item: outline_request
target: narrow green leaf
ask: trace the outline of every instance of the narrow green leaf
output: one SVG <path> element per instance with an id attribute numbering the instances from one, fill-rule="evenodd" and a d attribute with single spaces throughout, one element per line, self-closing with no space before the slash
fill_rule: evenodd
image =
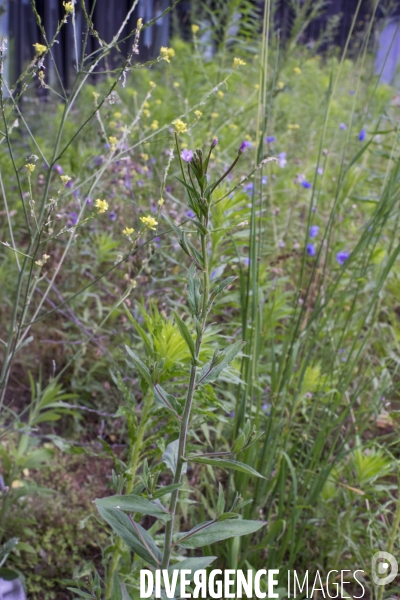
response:
<path id="1" fill-rule="evenodd" d="M 170 520 L 170 515 L 164 511 L 161 507 L 147 499 L 133 494 L 127 495 L 117 495 L 100 499 L 96 499 L 95 503 L 98 508 L 100 506 L 109 509 L 117 509 L 134 513 L 139 513 L 156 517 L 162 520 Z"/>
<path id="2" fill-rule="evenodd" d="M 171 484 L 167 486 L 162 487 L 158 489 L 154 492 L 152 493 L 152 497 L 155 499 L 160 498 L 167 494 L 171 493 L 175 490 L 180 488 L 183 484 L 181 483 L 177 483 L 179 484 Z"/>
<path id="3" fill-rule="evenodd" d="M 228 521 L 203 523 L 187 533 L 181 533 L 177 535 L 177 544 L 185 548 L 195 549 L 201 547 L 221 541 L 233 537 L 237 537 L 254 533 L 267 523 L 262 521 L 242 520 L 226 520 Z"/>
<path id="4" fill-rule="evenodd" d="M 153 385 L 152 378 L 150 372 L 147 367 L 126 344 L 125 347 L 129 355 L 133 361 L 136 368 L 140 374 L 143 379 L 151 386 Z"/>
<path id="5" fill-rule="evenodd" d="M 214 381 L 220 374 L 236 356 L 241 350 L 246 343 L 242 341 L 238 341 L 233 344 L 227 348 L 219 355 L 218 364 L 214 365 L 212 360 L 207 363 L 202 368 L 199 373 L 198 378 L 197 385 L 208 382 Z"/>
<path id="6" fill-rule="evenodd" d="M 223 514 L 225 507 L 225 500 L 223 488 L 220 482 L 219 483 L 219 493 L 217 503 L 217 518 L 218 518 Z"/>
<path id="7" fill-rule="evenodd" d="M 182 320 L 177 314 L 176 311 L 173 311 L 174 316 L 178 326 L 179 330 L 189 349 L 192 356 L 193 360 L 195 360 L 195 347 L 193 339 L 186 325 Z"/>
<path id="8" fill-rule="evenodd" d="M 179 439 L 177 439 L 167 445 L 166 449 L 162 456 L 163 461 L 172 472 L 174 476 L 175 474 L 177 465 L 178 457 L 179 443 Z M 187 466 L 184 462 L 182 473 L 186 473 Z"/>
<path id="9" fill-rule="evenodd" d="M 73 592 L 79 596 L 83 598 L 87 598 L 93 600 L 93 595 L 73 587 L 67 587 L 68 590 Z"/>
<path id="10" fill-rule="evenodd" d="M 120 536 L 124 543 L 134 552 L 153 566 L 159 566 L 162 558 L 162 554 L 155 544 L 153 539 L 147 531 L 136 522 L 137 532 L 128 516 L 120 510 L 116 509 L 108 509 L 101 506 L 97 506 L 98 511 L 102 517 L 112 528 L 116 534 Z M 138 531 L 144 542 L 144 544 L 139 537 Z"/>
<path id="11" fill-rule="evenodd" d="M 211 458 L 207 457 L 197 456 L 189 456 L 187 459 L 188 462 L 192 462 L 214 466 L 220 468 L 239 471 L 251 475 L 261 478 L 265 478 L 263 476 L 250 466 L 232 459 Z"/>
<path id="12" fill-rule="evenodd" d="M 178 415 L 182 414 L 182 407 L 176 398 L 172 395 L 168 393 L 163 389 L 161 385 L 157 384 L 154 387 L 155 397 L 155 401 L 160 405 Z"/>

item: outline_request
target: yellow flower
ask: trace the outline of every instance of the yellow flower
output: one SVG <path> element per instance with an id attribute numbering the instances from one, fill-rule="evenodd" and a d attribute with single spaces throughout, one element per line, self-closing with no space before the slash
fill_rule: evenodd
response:
<path id="1" fill-rule="evenodd" d="M 73 13 L 74 11 L 74 7 L 73 2 L 65 2 L 64 0 L 63 5 L 67 14 Z"/>
<path id="2" fill-rule="evenodd" d="M 234 130 L 235 130 L 239 127 L 234 123 L 230 123 L 232 124 L 229 124 L 229 127 Z"/>
<path id="3" fill-rule="evenodd" d="M 121 118 L 122 114 L 121 112 L 117 111 L 115 112 L 114 113 L 114 117 L 117 118 Z"/>
<path id="4" fill-rule="evenodd" d="M 103 213 L 107 211 L 109 207 L 109 205 L 107 201 L 106 200 L 96 199 L 95 201 L 95 205 L 98 210 L 99 213 Z"/>
<path id="5" fill-rule="evenodd" d="M 13 489 L 17 489 L 21 487 L 23 487 L 23 482 L 19 480 L 13 480 L 11 484 L 11 486 Z"/>
<path id="6" fill-rule="evenodd" d="M 224 94 L 220 89 L 217 93 L 218 98 L 222 99 L 224 96 Z"/>
<path id="7" fill-rule="evenodd" d="M 118 142 L 118 139 L 114 136 L 109 136 L 108 140 L 110 145 L 110 148 L 113 152 L 116 148 L 116 146 Z"/>
<path id="8" fill-rule="evenodd" d="M 149 82 L 150 87 L 154 89 L 156 86 L 156 84 L 152 81 Z"/>
<path id="9" fill-rule="evenodd" d="M 126 227 L 125 228 L 122 232 L 124 235 L 129 236 L 134 232 L 134 228 L 130 228 Z"/>
<path id="10" fill-rule="evenodd" d="M 60 175 L 60 178 L 63 184 L 66 185 L 71 179 L 72 178 L 67 175 Z"/>
<path id="11" fill-rule="evenodd" d="M 159 105 L 162 104 L 162 100 L 160 99 L 156 99 L 155 102 L 155 104 Z"/>
<path id="12" fill-rule="evenodd" d="M 192 24 L 191 29 L 193 34 L 196 34 L 199 30 L 200 29 L 199 25 L 195 24 Z"/>
<path id="13" fill-rule="evenodd" d="M 237 68 L 241 66 L 245 66 L 246 64 L 246 62 L 239 58 L 235 57 L 233 60 L 233 68 Z"/>
<path id="14" fill-rule="evenodd" d="M 197 119 L 199 119 L 202 115 L 203 113 L 199 110 L 195 110 L 194 113 Z"/>
<path id="15" fill-rule="evenodd" d="M 254 87 L 256 90 L 259 90 L 260 87 L 259 84 L 255 84 Z"/>
<path id="16" fill-rule="evenodd" d="M 137 23 L 137 29 L 140 30 L 143 26 L 143 20 L 142 18 L 138 18 Z"/>
<path id="17" fill-rule="evenodd" d="M 30 163 L 26 164 L 25 166 L 27 170 L 29 175 L 35 170 L 35 165 Z"/>
<path id="18" fill-rule="evenodd" d="M 158 200 L 158 204 L 160 207 L 163 206 L 164 202 L 164 200 L 165 199 L 161 198 Z"/>
<path id="19" fill-rule="evenodd" d="M 140 156 L 145 162 L 149 160 L 149 155 L 146 153 L 141 153 Z"/>
<path id="20" fill-rule="evenodd" d="M 149 117 L 151 116 L 151 112 L 147 109 L 145 109 L 147 108 L 143 109 L 143 113 L 144 117 L 148 118 Z"/>
<path id="21" fill-rule="evenodd" d="M 146 100 L 143 104 L 144 109 L 145 108 L 149 108 L 150 107 L 150 103 L 147 101 Z"/>
<path id="22" fill-rule="evenodd" d="M 173 87 L 178 88 L 180 87 L 180 83 L 178 82 L 174 82 L 173 85 Z"/>
<path id="23" fill-rule="evenodd" d="M 165 47 L 161 47 L 160 50 L 160 55 L 161 59 L 162 59 L 169 63 L 171 58 L 175 56 L 175 51 L 173 48 Z"/>
<path id="24" fill-rule="evenodd" d="M 176 133 L 183 133 L 187 132 L 187 124 L 180 119 L 177 119 L 172 122 L 173 126 L 174 125 Z"/>
<path id="25" fill-rule="evenodd" d="M 153 120 L 153 121 L 150 126 L 152 130 L 157 130 L 159 126 L 159 121 L 157 120 Z"/>
<path id="26" fill-rule="evenodd" d="M 42 267 L 47 261 L 50 257 L 50 255 L 44 254 L 43 254 L 41 259 L 40 259 L 36 261 L 35 260 L 35 264 L 40 267 Z"/>
<path id="27" fill-rule="evenodd" d="M 299 75 L 300 73 L 301 75 L 301 69 L 299 67 L 295 67 L 293 70 L 295 74 Z"/>
<path id="28" fill-rule="evenodd" d="M 140 219 L 144 225 L 150 229 L 156 230 L 154 229 L 157 227 L 154 227 L 158 224 L 156 220 L 151 216 L 148 216 L 144 217 L 140 217 Z"/>
<path id="29" fill-rule="evenodd" d="M 212 117 L 210 118 L 217 118 L 219 115 L 220 114 L 216 112 L 212 112 L 210 116 Z"/>
<path id="30" fill-rule="evenodd" d="M 292 130 L 297 129 L 301 128 L 299 124 L 288 124 L 288 129 Z"/>
<path id="31" fill-rule="evenodd" d="M 285 84 L 283 83 L 285 82 L 279 81 L 277 85 L 277 89 L 279 89 L 279 90 L 284 88 Z"/>
<path id="32" fill-rule="evenodd" d="M 37 43 L 33 44 L 36 54 L 37 57 L 41 55 L 45 52 L 47 51 L 47 47 L 39 43 Z"/>

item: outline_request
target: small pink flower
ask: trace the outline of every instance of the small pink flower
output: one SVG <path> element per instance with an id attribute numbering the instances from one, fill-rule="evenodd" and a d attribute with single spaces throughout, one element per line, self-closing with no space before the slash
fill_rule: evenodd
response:
<path id="1" fill-rule="evenodd" d="M 183 149 L 180 156 L 185 162 L 189 163 L 192 161 L 193 157 L 193 151 L 191 150 Z"/>

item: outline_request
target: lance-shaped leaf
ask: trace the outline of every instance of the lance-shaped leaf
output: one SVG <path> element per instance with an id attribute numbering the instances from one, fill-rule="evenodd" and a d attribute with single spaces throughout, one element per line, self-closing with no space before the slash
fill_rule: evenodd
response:
<path id="1" fill-rule="evenodd" d="M 201 306 L 201 302 L 200 283 L 199 279 L 195 277 L 195 268 L 193 264 L 189 270 L 188 276 L 187 297 L 189 306 L 191 310 L 192 315 L 196 317 L 200 314 Z"/>
<path id="2" fill-rule="evenodd" d="M 241 350 L 246 343 L 242 341 L 236 341 L 235 343 L 228 347 L 222 353 L 215 353 L 211 361 L 205 364 L 200 371 L 198 377 L 197 385 L 204 383 L 213 381 L 218 378 L 223 369 L 227 367 L 228 365 L 236 356 Z"/>
<path id="3" fill-rule="evenodd" d="M 184 559 L 184 560 L 169 567 L 168 572 L 170 581 L 172 577 L 175 570 L 179 572 L 183 570 L 190 570 L 190 574 L 185 574 L 189 581 L 193 579 L 195 572 L 199 570 L 205 569 L 218 557 L 210 556 L 204 557 L 196 557 Z M 181 598 L 180 585 L 178 584 L 175 591 L 175 598 Z M 179 575 L 177 579 L 180 579 Z"/>
<path id="4" fill-rule="evenodd" d="M 171 484 L 167 486 L 163 486 L 163 487 L 157 489 L 156 491 L 152 492 L 152 497 L 155 499 L 163 497 L 164 495 L 172 493 L 173 491 L 182 487 L 183 483 L 180 483 L 176 484 Z"/>
<path id="5" fill-rule="evenodd" d="M 266 524 L 267 522 L 250 520 L 228 520 L 219 522 L 212 521 L 204 523 L 192 529 L 190 532 L 177 534 L 175 543 L 186 548 L 194 549 L 218 542 L 233 537 L 237 537 L 254 533 Z"/>
<path id="6" fill-rule="evenodd" d="M 223 292 L 225 288 L 233 282 L 238 277 L 234 276 L 229 276 L 217 285 L 212 291 L 210 295 L 209 303 L 208 308 L 210 310 L 217 297 Z"/>
<path id="7" fill-rule="evenodd" d="M 231 459 L 212 458 L 205 456 L 189 456 L 187 459 L 188 462 L 192 462 L 209 465 L 224 469 L 230 470 L 234 470 L 238 471 L 261 478 L 265 478 L 263 476 L 250 466 L 235 460 Z"/>
<path id="8" fill-rule="evenodd" d="M 101 506 L 97 506 L 98 511 L 102 517 L 112 528 L 116 534 L 120 536 L 124 543 L 132 550 L 142 558 L 155 567 L 159 567 L 162 559 L 162 554 L 155 544 L 153 539 L 147 531 L 137 523 L 133 524 L 127 515 L 120 510 L 104 508 Z"/>
<path id="9" fill-rule="evenodd" d="M 197 249 L 189 240 L 184 232 L 172 221 L 165 215 L 163 215 L 165 219 L 176 234 L 180 245 L 186 254 L 192 258 L 199 268 L 203 269 L 203 258 L 201 253 Z"/>
<path id="10" fill-rule="evenodd" d="M 148 368 L 147 367 L 136 355 L 126 344 L 125 347 L 135 366 L 137 370 L 143 379 L 151 386 L 153 385 L 151 374 Z"/>
<path id="11" fill-rule="evenodd" d="M 174 413 L 178 416 L 182 413 L 182 407 L 176 398 L 172 395 L 168 393 L 163 389 L 161 385 L 157 384 L 154 387 L 155 399 L 156 403 L 166 408 Z"/>
<path id="12" fill-rule="evenodd" d="M 173 313 L 178 327 L 180 332 L 188 347 L 190 351 L 192 357 L 195 361 L 195 347 L 193 339 L 185 323 L 180 318 L 174 310 Z"/>
<path id="13" fill-rule="evenodd" d="M 177 439 L 167 445 L 166 449 L 162 456 L 163 461 L 172 472 L 175 476 L 177 466 L 179 446 L 179 439 Z M 186 473 L 187 465 L 184 463 L 182 471 L 183 474 Z"/>
<path id="14" fill-rule="evenodd" d="M 170 519 L 170 514 L 158 505 L 143 497 L 132 494 L 127 495 L 117 495 L 100 499 L 96 499 L 95 503 L 98 508 L 100 506 L 109 509 L 113 509 L 113 508 L 134 513 L 140 513 L 146 515 L 150 515 L 158 518 L 161 520 L 166 521 Z"/>

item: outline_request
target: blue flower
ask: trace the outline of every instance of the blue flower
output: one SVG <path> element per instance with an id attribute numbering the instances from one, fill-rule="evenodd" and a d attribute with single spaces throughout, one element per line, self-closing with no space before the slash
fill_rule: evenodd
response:
<path id="1" fill-rule="evenodd" d="M 281 169 L 285 167 L 287 163 L 286 156 L 286 152 L 280 152 L 278 158 L 278 163 Z"/>
<path id="2" fill-rule="evenodd" d="M 343 265 L 345 261 L 349 258 L 350 255 L 351 254 L 345 251 L 339 251 L 336 255 L 336 259 L 339 264 L 342 265 Z"/>
<path id="3" fill-rule="evenodd" d="M 262 185 L 266 185 L 268 181 L 268 178 L 265 174 L 262 178 L 262 182 L 261 180 Z"/>
<path id="4" fill-rule="evenodd" d="M 245 185 L 243 189 L 244 189 L 245 192 L 250 194 L 252 193 L 254 188 L 254 184 L 253 182 L 249 182 L 249 183 Z"/>
<path id="5" fill-rule="evenodd" d="M 267 136 L 265 140 L 267 144 L 272 143 L 276 141 L 276 137 L 274 136 Z"/>
<path id="6" fill-rule="evenodd" d="M 340 125 L 340 129 L 345 130 L 347 130 L 347 125 L 345 123 L 341 123 Z"/>
<path id="7" fill-rule="evenodd" d="M 314 225 L 310 227 L 309 235 L 311 239 L 317 236 L 319 232 L 319 226 L 315 225 Z"/>
<path id="8" fill-rule="evenodd" d="M 306 180 L 305 180 L 301 182 L 302 187 L 308 189 L 312 188 L 312 184 Z"/>
<path id="9" fill-rule="evenodd" d="M 360 140 L 358 141 L 362 141 L 361 142 L 365 140 L 365 136 L 366 134 L 364 129 L 361 129 L 359 135 L 358 139 Z"/>
<path id="10" fill-rule="evenodd" d="M 185 212 L 186 213 L 184 214 L 190 218 L 195 218 L 196 215 L 195 214 L 192 210 L 189 210 Z"/>
<path id="11" fill-rule="evenodd" d="M 70 212 L 68 216 L 68 226 L 75 225 L 77 224 L 78 220 L 78 216 L 76 212 Z"/>
<path id="12" fill-rule="evenodd" d="M 239 149 L 239 154 L 243 153 L 246 149 L 252 147 L 252 142 L 248 141 L 243 141 Z"/>
<path id="13" fill-rule="evenodd" d="M 316 254 L 316 249 L 313 243 L 308 243 L 306 249 L 308 255 L 311 256 L 315 256 Z"/>
<path id="14" fill-rule="evenodd" d="M 111 221 L 116 221 L 117 219 L 117 215 L 115 211 L 111 211 L 108 216 Z"/>
<path id="15" fill-rule="evenodd" d="M 250 262 L 250 258 L 246 257 L 244 257 L 243 259 L 242 257 L 242 262 L 247 266 L 249 266 Z"/>

